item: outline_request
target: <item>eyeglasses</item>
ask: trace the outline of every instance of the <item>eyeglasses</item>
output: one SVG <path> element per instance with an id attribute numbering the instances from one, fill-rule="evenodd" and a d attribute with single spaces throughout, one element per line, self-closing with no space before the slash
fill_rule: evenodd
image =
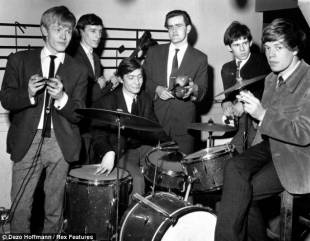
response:
<path id="1" fill-rule="evenodd" d="M 175 25 L 170 25 L 166 28 L 168 28 L 168 31 L 172 31 L 173 29 L 178 30 L 179 30 L 186 25 L 182 24 L 177 24 Z"/>

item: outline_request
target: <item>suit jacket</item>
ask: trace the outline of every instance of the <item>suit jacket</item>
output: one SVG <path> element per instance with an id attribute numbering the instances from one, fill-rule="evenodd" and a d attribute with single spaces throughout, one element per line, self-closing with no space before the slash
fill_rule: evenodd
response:
<path id="1" fill-rule="evenodd" d="M 31 76 L 37 74 L 42 77 L 41 61 L 40 57 L 41 49 L 35 50 L 23 51 L 10 55 L 7 65 L 2 85 L 2 91 L 1 100 L 2 106 L 13 114 L 13 118 L 8 132 L 7 141 L 7 152 L 11 154 L 11 159 L 16 162 L 21 161 L 29 149 L 35 136 L 40 119 L 42 111 L 44 99 L 44 92 L 36 96 L 36 103 L 32 106 L 28 92 L 28 83 Z M 77 64 L 67 53 L 65 56 L 64 63 L 60 65 L 57 73 L 61 78 L 65 91 L 68 96 L 68 100 L 65 106 L 60 110 L 58 110 L 52 106 L 51 110 L 53 126 L 57 141 L 61 149 L 65 159 L 70 162 L 78 160 L 81 144 L 79 129 L 76 124 L 80 121 L 80 117 L 73 110 L 85 107 L 86 88 L 87 82 L 87 71 L 84 67 Z"/>
<path id="2" fill-rule="evenodd" d="M 110 125 L 94 119 L 91 124 L 92 141 L 94 150 L 96 156 L 95 164 L 101 161 L 103 156 L 109 151 L 114 151 L 117 155 L 118 148 L 117 129 L 118 127 L 114 125 Z M 120 148 L 121 152 L 120 157 L 124 154 L 129 147 L 131 143 L 147 145 L 151 145 L 155 146 L 159 141 L 166 142 L 172 140 L 165 133 L 164 131 L 141 131 L 125 128 L 121 133 Z M 100 98 L 97 102 L 93 104 L 93 108 L 110 110 L 115 111 L 121 109 L 124 113 L 129 113 L 127 107 L 123 93 L 122 86 L 120 86 L 105 96 Z M 153 121 L 158 122 L 154 112 L 152 100 L 148 94 L 141 90 L 137 97 L 138 114 L 136 115 L 149 119 Z"/>
<path id="3" fill-rule="evenodd" d="M 75 60 L 81 64 L 82 64 L 87 67 L 88 71 L 88 79 L 87 94 L 86 105 L 89 109 L 90 108 L 93 102 L 97 101 L 101 96 L 101 92 L 100 85 L 95 81 L 101 76 L 102 70 L 100 60 L 100 59 L 97 54 L 93 52 L 94 61 L 94 65 L 95 71 L 93 69 L 87 55 L 84 50 L 80 43 L 75 48 L 71 48 L 68 50 L 68 54 L 72 56 Z"/>
<path id="4" fill-rule="evenodd" d="M 165 101 L 159 98 L 154 104 L 155 113 L 161 125 L 163 125 L 165 119 L 170 110 L 170 113 L 173 131 L 176 135 L 183 135 L 188 134 L 185 126 L 186 124 L 195 122 L 196 118 L 196 104 L 188 98 L 184 100 L 180 100 L 176 98 Z M 169 50 L 169 44 L 165 44 L 154 46 L 149 48 L 143 67 L 146 74 L 146 90 L 153 98 L 157 86 L 162 86 L 167 87 L 167 66 Z M 198 97 L 196 102 L 202 101 L 206 96 L 208 84 L 208 77 L 207 73 L 208 67 L 208 59 L 206 55 L 198 50 L 188 45 L 188 46 L 177 74 L 184 74 L 190 77 L 198 87 Z M 163 126 L 165 130 L 168 134 L 168 130 Z"/>
<path id="5" fill-rule="evenodd" d="M 266 79 L 265 84 L 265 88 L 262 100 L 262 106 L 266 109 L 266 113 L 257 132 L 257 138 L 261 134 L 267 136 L 269 139 L 272 156 L 277 173 L 284 188 L 289 192 L 297 194 L 310 193 L 310 66 L 302 60 L 300 64 L 282 86 L 276 89 L 278 75 L 271 73 Z"/>
<path id="6" fill-rule="evenodd" d="M 271 70 L 267 61 L 265 54 L 259 54 L 251 53 L 250 57 L 241 69 L 240 72 L 240 76 L 244 79 L 249 79 L 263 75 L 270 74 Z M 232 142 L 236 147 L 238 152 L 241 153 L 243 145 L 243 134 L 245 130 L 247 121 L 248 127 L 247 147 L 250 147 L 255 137 L 256 131 L 251 121 L 257 121 L 248 115 L 248 122 L 246 119 L 246 115 L 243 115 L 239 120 L 239 127 L 237 131 L 232 140 Z M 231 87 L 236 84 L 236 72 L 237 68 L 236 61 L 234 60 L 223 65 L 221 73 L 224 89 L 225 90 Z M 255 97 L 261 100 L 264 88 L 264 80 L 262 80 L 245 87 L 253 93 Z M 240 91 L 234 91 L 229 93 L 225 94 L 225 98 L 222 103 L 229 101 L 233 102 L 237 99 L 235 97 Z"/>

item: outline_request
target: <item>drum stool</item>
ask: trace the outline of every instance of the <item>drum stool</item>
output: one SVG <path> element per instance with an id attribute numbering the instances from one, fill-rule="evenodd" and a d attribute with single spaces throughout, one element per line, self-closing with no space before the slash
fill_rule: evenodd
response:
<path id="1" fill-rule="evenodd" d="M 276 234 L 269 229 L 267 229 L 268 237 L 272 239 L 272 240 L 287 241 L 293 241 L 292 236 L 293 211 L 293 204 L 294 198 L 297 202 L 297 199 L 301 196 L 299 195 L 295 195 L 291 194 L 286 191 L 284 191 L 280 194 L 281 198 L 280 220 L 280 235 Z M 298 220 L 301 224 L 306 226 L 310 229 L 310 220 L 309 220 L 304 217 L 299 215 Z M 310 206 L 309 199 L 307 205 L 309 208 Z"/>

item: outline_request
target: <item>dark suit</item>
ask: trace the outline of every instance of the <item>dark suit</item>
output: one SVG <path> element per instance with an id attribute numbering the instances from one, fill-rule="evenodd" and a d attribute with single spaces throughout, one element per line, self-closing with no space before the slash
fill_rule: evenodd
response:
<path id="1" fill-rule="evenodd" d="M 11 159 L 15 162 L 13 167 L 11 197 L 13 203 L 10 215 L 11 219 L 11 233 L 30 233 L 30 218 L 34 192 L 43 169 L 46 169 L 46 177 L 44 183 L 45 202 L 44 207 L 45 216 L 43 233 L 57 233 L 62 223 L 63 199 L 67 174 L 69 166 L 67 162 L 78 161 L 81 144 L 80 132 L 77 124 L 81 119 L 73 110 L 85 107 L 87 79 L 87 71 L 83 66 L 79 66 L 69 55 L 65 55 L 64 62 L 59 67 L 57 73 L 61 78 L 64 91 L 68 97 L 66 104 L 60 109 L 56 109 L 53 104 L 51 107 L 51 113 L 53 126 L 53 130 L 50 138 L 45 138 L 42 147 L 40 144 L 42 139 L 41 132 L 38 128 L 43 107 L 44 99 L 44 91 L 40 91 L 35 97 L 35 104 L 31 104 L 28 91 L 28 84 L 31 76 L 37 74 L 43 77 L 41 66 L 41 49 L 35 50 L 19 52 L 9 57 L 2 85 L 2 89 L 1 102 L 4 108 L 10 111 L 13 115 L 7 138 L 7 152 L 11 154 Z"/>
<path id="2" fill-rule="evenodd" d="M 135 160 L 134 163 L 126 163 L 125 159 L 121 158 L 125 154 L 126 159 L 129 159 L 126 155 L 126 150 L 137 149 L 142 146 L 155 146 L 160 141 L 163 143 L 171 140 L 165 133 L 164 131 L 139 131 L 127 128 L 121 130 L 120 145 L 120 166 L 126 168 L 133 177 L 133 193 L 137 192 L 142 195 L 144 191 L 144 178 L 139 168 L 139 164 L 144 161 L 145 156 L 135 156 Z M 109 151 L 113 151 L 117 154 L 118 147 L 117 130 L 117 126 L 107 124 L 97 120 L 93 120 L 91 126 L 92 140 L 96 158 L 96 163 L 100 163 L 104 155 Z M 116 90 L 101 98 L 93 105 L 93 108 L 110 110 L 115 111 L 121 109 L 123 112 L 128 113 L 128 111 L 121 85 Z M 157 119 L 154 113 L 152 100 L 146 92 L 142 91 L 137 95 L 137 102 L 138 110 L 137 115 L 157 122 Z"/>
<path id="3" fill-rule="evenodd" d="M 271 71 L 266 58 L 264 54 L 259 54 L 251 53 L 250 57 L 246 63 L 242 67 L 240 71 L 240 75 L 242 79 L 249 79 L 263 75 L 269 74 Z M 251 116 L 247 115 L 243 115 L 239 120 L 239 126 L 238 130 L 235 134 L 231 142 L 236 148 L 240 154 L 243 150 L 243 134 L 245 130 L 246 126 L 246 121 L 248 126 L 247 128 L 248 132 L 247 141 L 247 146 L 246 148 L 250 147 L 254 139 L 256 132 L 256 130 L 253 125 L 253 121 L 256 122 Z M 236 84 L 236 69 L 237 71 L 236 59 L 223 65 L 221 73 L 224 89 L 225 90 L 231 87 Z M 264 87 L 264 81 L 263 79 L 260 81 L 252 84 L 246 87 L 246 89 L 251 91 L 257 99 L 261 99 L 263 93 Z M 225 95 L 225 99 L 221 102 L 223 103 L 229 101 L 236 104 L 236 100 L 235 96 L 240 92 L 238 91 L 234 91 Z M 245 119 L 248 118 L 248 120 Z"/>
<path id="4" fill-rule="evenodd" d="M 97 54 L 93 52 L 94 66 L 94 71 L 89 59 L 85 51 L 80 43 L 76 46 L 72 47 L 68 50 L 68 54 L 72 56 L 76 61 L 88 68 L 88 83 L 87 88 L 86 107 L 89 108 L 93 105 L 91 104 L 95 102 L 101 97 L 101 90 L 100 85 L 95 81 L 101 76 L 102 70 L 100 60 Z M 82 135 L 82 147 L 80 155 L 80 159 L 79 164 L 91 164 L 94 155 L 93 150 L 91 146 L 91 135 L 89 131 L 90 125 L 90 119 L 84 118 L 79 125 L 80 131 Z"/>
<path id="5" fill-rule="evenodd" d="M 189 134 L 188 130 L 184 125 L 195 122 L 196 118 L 196 104 L 189 98 L 182 100 L 175 98 L 176 99 L 163 100 L 159 98 L 154 104 L 155 113 L 160 123 L 163 127 L 166 133 L 172 137 L 180 146 L 180 151 L 188 154 L 194 151 L 194 137 Z M 154 97 L 157 86 L 162 86 L 167 87 L 167 69 L 169 49 L 170 44 L 162 44 L 164 45 L 159 45 L 149 48 L 143 67 L 146 74 L 146 91 L 153 97 Z M 178 70 L 178 74 L 183 74 L 189 76 L 198 87 L 198 97 L 196 102 L 202 101 L 205 97 L 207 92 L 208 80 L 207 72 L 208 68 L 208 60 L 206 55 L 199 51 L 188 45 L 181 64 Z M 182 138 L 185 145 L 180 145 L 178 138 Z"/>
<path id="6" fill-rule="evenodd" d="M 70 48 L 70 50 L 68 50 L 68 54 L 72 56 L 75 60 L 81 64 L 82 64 L 87 67 L 88 71 L 88 79 L 87 96 L 86 105 L 88 108 L 91 107 L 92 103 L 98 100 L 101 96 L 101 91 L 100 86 L 96 81 L 102 74 L 102 69 L 101 65 L 100 60 L 97 54 L 93 52 L 94 62 L 94 66 L 95 72 L 93 69 L 87 55 L 86 54 L 81 44 L 79 44 L 74 48 Z"/>
<path id="7" fill-rule="evenodd" d="M 22 51 L 10 56 L 7 65 L 2 85 L 1 103 L 4 108 L 10 111 L 14 114 L 8 133 L 7 142 L 7 152 L 11 154 L 11 159 L 16 162 L 21 161 L 31 145 L 39 123 L 43 106 L 44 96 L 43 92 L 36 97 L 36 105 L 31 105 L 28 92 L 28 83 L 31 76 L 35 74 L 42 76 L 41 63 L 40 57 L 41 49 L 30 51 Z M 65 106 L 60 110 L 52 109 L 52 119 L 57 140 L 65 158 L 68 162 L 77 161 L 79 157 L 79 153 L 81 145 L 80 134 L 76 124 L 80 121 L 80 117 L 74 112 L 75 109 L 85 107 L 86 87 L 86 71 L 84 67 L 78 65 L 70 56 L 66 55 L 64 62 L 59 68 L 58 73 L 64 86 L 64 90 L 69 98 Z"/>

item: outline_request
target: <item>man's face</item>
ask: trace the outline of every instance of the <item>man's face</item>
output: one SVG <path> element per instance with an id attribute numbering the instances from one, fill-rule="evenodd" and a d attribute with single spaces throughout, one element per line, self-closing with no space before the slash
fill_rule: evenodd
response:
<path id="1" fill-rule="evenodd" d="M 143 82 L 142 70 L 141 69 L 137 69 L 132 72 L 128 74 L 124 75 L 121 81 L 123 84 L 123 90 L 129 95 L 133 97 L 140 92 Z"/>
<path id="2" fill-rule="evenodd" d="M 86 25 L 84 29 L 85 30 L 80 30 L 80 33 L 82 38 L 82 42 L 83 44 L 92 48 L 97 48 L 100 42 L 102 34 L 103 28 L 103 26 L 99 25 Z"/>
<path id="3" fill-rule="evenodd" d="M 187 42 L 188 36 L 189 33 L 191 29 L 191 25 L 186 26 L 184 19 L 184 18 L 181 14 L 180 16 L 176 16 L 169 19 L 168 19 L 167 23 L 168 27 L 168 31 L 169 37 L 172 43 L 176 45 L 181 45 Z"/>
<path id="4" fill-rule="evenodd" d="M 264 45 L 265 52 L 269 65 L 273 72 L 284 74 L 288 72 L 290 70 L 295 66 L 293 61 L 297 59 L 297 51 L 291 51 L 285 47 L 283 43 L 283 40 L 284 39 L 272 42 L 266 42 Z"/>
<path id="5" fill-rule="evenodd" d="M 249 40 L 246 38 L 241 38 L 233 42 L 230 46 L 228 44 L 227 46 L 228 50 L 234 54 L 235 58 L 236 58 L 239 60 L 246 60 L 248 57 L 250 53 L 250 47 L 252 44 L 252 40 L 250 43 Z"/>
<path id="6" fill-rule="evenodd" d="M 52 54 L 56 54 L 59 53 L 64 52 L 70 42 L 70 41 L 72 37 L 72 28 L 71 24 L 67 23 L 62 23 L 60 24 L 56 22 L 56 23 L 51 24 L 47 29 L 43 26 L 41 26 L 42 32 L 43 34 L 46 38 L 46 46 Z"/>

